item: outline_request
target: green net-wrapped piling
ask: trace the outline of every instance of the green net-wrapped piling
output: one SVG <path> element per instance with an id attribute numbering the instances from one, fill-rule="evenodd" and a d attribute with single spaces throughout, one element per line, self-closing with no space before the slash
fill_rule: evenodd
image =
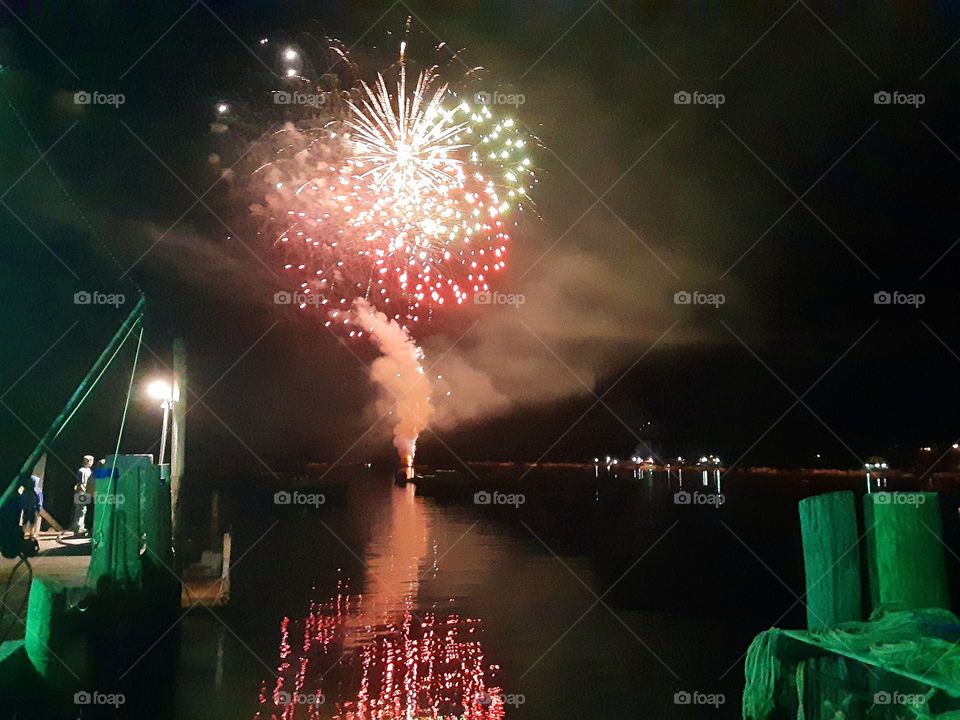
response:
<path id="1" fill-rule="evenodd" d="M 92 554 L 88 577 L 92 586 L 98 589 L 101 585 L 152 594 L 157 589 L 149 585 L 152 579 L 170 580 L 172 573 L 169 484 L 161 479 L 160 467 L 153 464 L 149 455 L 123 455 L 116 458 L 116 478 L 97 481 L 95 492 L 96 502 Z M 107 467 L 113 467 L 114 459 L 112 455 L 107 460 Z"/>
<path id="2" fill-rule="evenodd" d="M 59 582 L 51 578 L 38 577 L 33 579 L 29 594 L 24 643 L 26 653 L 32 665 L 38 674 L 47 681 L 59 683 L 65 670 L 60 659 L 64 653 L 68 605 L 66 588 Z"/>
<path id="3" fill-rule="evenodd" d="M 95 489 L 96 504 L 91 559 L 87 576 L 87 584 L 91 591 L 88 621 L 91 645 L 97 647 L 101 662 L 123 667 L 136 661 L 170 626 L 180 601 L 180 584 L 172 568 L 170 525 L 169 484 L 163 481 L 160 467 L 153 464 L 151 456 L 121 455 L 107 458 L 107 473 L 116 465 L 115 478 L 98 479 Z"/>
<path id="4" fill-rule="evenodd" d="M 802 500 L 799 504 L 806 584 L 807 623 L 809 629 L 826 629 L 844 622 L 862 620 L 861 567 L 858 529 L 854 496 L 851 491 L 822 494 Z"/>
<path id="5" fill-rule="evenodd" d="M 91 559 L 88 571 L 88 580 L 95 590 L 111 589 L 138 590 L 142 587 L 142 568 L 140 552 L 141 536 L 141 517 L 140 502 L 142 475 L 149 471 L 149 460 L 128 456 L 117 456 L 113 478 L 97 479 L 95 487 L 95 510 L 92 543 Z M 107 468 L 113 469 L 115 460 L 113 456 L 107 458 Z"/>
<path id="6" fill-rule="evenodd" d="M 910 492 L 881 492 L 865 495 L 864 500 L 868 564 L 872 605 L 874 609 L 891 607 L 901 609 L 949 608 L 949 599 L 938 495 L 934 493 Z"/>

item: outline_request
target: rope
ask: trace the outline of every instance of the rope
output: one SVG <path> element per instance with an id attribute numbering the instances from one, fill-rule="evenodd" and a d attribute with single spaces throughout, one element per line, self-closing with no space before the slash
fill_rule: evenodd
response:
<path id="1" fill-rule="evenodd" d="M 797 698 L 798 699 L 797 720 L 805 720 L 805 697 L 806 693 L 805 689 L 806 681 L 806 666 L 809 661 L 802 661 L 797 664 L 795 675 Z"/>
<path id="2" fill-rule="evenodd" d="M 784 665 L 779 658 L 776 651 L 780 631 L 775 628 L 759 633 L 748 649 L 745 665 L 746 686 L 743 696 L 743 717 L 747 720 L 760 720 L 768 717 L 775 708 L 779 681 L 785 671 Z"/>
<path id="3" fill-rule="evenodd" d="M 823 647 L 834 652 L 854 653 L 871 656 L 886 667 L 926 675 L 935 673 L 944 679 L 960 677 L 960 658 L 956 652 L 950 652 L 955 644 L 948 638 L 956 634 L 960 621 L 951 611 L 938 608 L 920 610 L 892 611 L 886 610 L 876 611 L 869 623 L 850 622 L 834 629 L 810 631 L 810 635 Z"/>
<path id="4" fill-rule="evenodd" d="M 143 323 L 140 321 L 140 331 L 137 344 L 126 397 L 116 444 L 113 461 L 108 479 L 108 496 L 114 494 L 115 490 L 115 473 L 117 460 L 124 430 L 132 392 L 140 351 L 142 345 Z M 98 546 L 102 540 L 102 524 L 96 538 L 94 538 L 94 545 Z"/>
<path id="5" fill-rule="evenodd" d="M 9 591 L 17 569 L 21 564 L 25 564 L 30 578 L 27 585 L 27 591 L 21 604 L 16 613 L 4 603 L 3 608 L 13 616 L 12 620 L 8 625 L 0 638 L 0 643 L 5 642 L 15 624 L 23 613 L 25 607 L 29 598 L 29 590 L 32 584 L 33 574 L 32 566 L 26 555 L 21 554 L 19 562 L 15 565 L 7 582 L 2 598 L 5 598 Z M 4 612 L 0 611 L 0 619 Z"/>
<path id="6" fill-rule="evenodd" d="M 142 318 L 132 325 L 115 351 L 99 374 L 97 376 L 85 394 L 57 432 L 53 439 L 56 439 L 69 423 L 88 397 L 120 351 L 138 323 L 142 322 Z"/>

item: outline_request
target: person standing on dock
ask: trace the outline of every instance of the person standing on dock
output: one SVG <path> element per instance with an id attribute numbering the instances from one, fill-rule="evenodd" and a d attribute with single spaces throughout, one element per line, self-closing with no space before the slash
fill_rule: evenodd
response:
<path id="1" fill-rule="evenodd" d="M 92 500 L 91 496 L 92 488 L 89 483 L 92 472 L 94 457 L 90 455 L 84 455 L 81 466 L 77 472 L 77 481 L 74 487 L 74 511 L 73 532 L 78 535 L 83 535 L 88 532 L 87 521 L 88 508 Z"/>
<path id="2" fill-rule="evenodd" d="M 39 512 L 42 506 L 42 481 L 37 475 L 31 475 L 28 481 L 24 482 L 20 490 L 20 497 L 22 513 L 22 527 L 25 539 L 33 539 L 39 530 L 40 522 Z"/>

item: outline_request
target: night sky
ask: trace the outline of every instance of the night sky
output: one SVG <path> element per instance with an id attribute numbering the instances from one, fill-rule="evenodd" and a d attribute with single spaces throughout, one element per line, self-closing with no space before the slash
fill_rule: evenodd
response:
<path id="1" fill-rule="evenodd" d="M 956 275 L 960 266 L 960 139 L 955 84 L 960 63 L 957 4 L 784 2 L 768 3 L 568 2 L 283 2 L 233 4 L 200 0 L 195 3 L 6 3 L 0 9 L 0 429 L 0 467 L 11 476 L 142 292 L 148 296 L 146 331 L 125 450 L 148 451 L 158 438 L 161 412 L 138 389 L 169 361 L 174 336 L 188 344 L 193 391 L 203 397 L 190 411 L 190 465 L 212 470 L 281 468 L 306 460 L 364 459 L 391 453 L 385 424 L 356 443 L 371 422 L 370 346 L 326 331 L 319 316 L 273 305 L 279 259 L 249 223 L 238 179 L 221 179 L 209 156 L 242 148 L 240 129 L 212 132 L 217 102 L 240 108 L 272 67 L 258 40 L 299 43 L 329 34 L 372 61 L 394 58 L 407 16 L 413 16 L 410 56 L 425 64 L 443 40 L 471 65 L 484 65 L 489 87 L 525 97 L 516 114 L 539 138 L 536 208 L 521 217 L 502 289 L 527 298 L 520 309 L 470 306 L 415 328 L 414 335 L 451 381 L 453 408 L 421 444 L 427 461 L 575 459 L 632 452 L 639 439 L 652 441 L 665 455 L 717 452 L 728 462 L 809 466 L 818 452 L 823 463 L 849 468 L 892 447 L 950 443 L 957 439 L 960 350 Z M 132 360 L 130 347 L 53 449 L 59 467 L 75 467 L 81 454 L 112 452 Z M 125 294 L 121 307 L 75 305 L 78 291 Z M 75 105 L 77 91 L 124 94 L 120 107 Z M 676 304 L 679 291 L 724 295 L 721 307 Z M 875 304 L 875 292 L 922 294 L 922 306 Z M 675 103 L 676 92 L 723 94 L 720 106 Z"/>

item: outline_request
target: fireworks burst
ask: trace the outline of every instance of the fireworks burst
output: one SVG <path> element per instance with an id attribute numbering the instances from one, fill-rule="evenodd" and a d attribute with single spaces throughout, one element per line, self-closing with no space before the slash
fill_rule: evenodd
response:
<path id="1" fill-rule="evenodd" d="M 402 57 L 395 87 L 379 73 L 373 88 L 362 82 L 345 93 L 314 94 L 317 113 L 299 127 L 289 124 L 275 136 L 275 155 L 254 173 L 267 185 L 263 203 L 256 206 L 266 230 L 283 250 L 285 271 L 295 279 L 299 307 L 317 306 L 328 310 L 327 322 L 350 326 L 350 306 L 360 296 L 400 323 L 419 322 L 443 304 L 460 305 L 491 288 L 491 278 L 505 267 L 510 241 L 511 211 L 525 200 L 535 177 L 527 151 L 528 139 L 513 118 L 496 116 L 487 105 L 472 103 L 439 80 L 434 69 L 419 73 L 415 82 L 408 86 L 406 61 Z"/>
<path id="2" fill-rule="evenodd" d="M 376 92 L 364 83 L 365 96 L 361 107 L 352 102 L 348 103 L 354 114 L 346 124 L 356 132 L 352 142 L 354 150 L 353 161 L 361 169 L 366 163 L 373 166 L 360 176 L 375 176 L 375 190 L 389 186 L 395 195 L 419 200 L 422 196 L 421 187 L 441 195 L 445 187 L 462 183 L 462 160 L 451 157 L 451 153 L 466 146 L 452 144 L 452 139 L 467 128 L 467 123 L 452 124 L 455 111 L 444 111 L 442 103 L 448 86 L 442 85 L 427 100 L 433 77 L 427 73 L 420 74 L 412 98 L 408 99 L 406 91 L 406 68 L 402 67 L 396 99 L 396 110 L 383 76 L 379 74 Z"/>
<path id="3" fill-rule="evenodd" d="M 395 407 L 394 443 L 404 465 L 412 467 L 417 438 L 432 416 L 431 384 L 425 375 L 409 328 L 444 306 L 458 306 L 491 289 L 492 278 L 505 268 L 511 239 L 512 211 L 523 204 L 536 180 L 527 150 L 529 139 L 514 118 L 498 116 L 478 93 L 473 103 L 467 91 L 442 82 L 436 67 L 418 73 L 409 85 L 404 41 L 395 82 L 379 72 L 372 86 L 356 79 L 358 74 L 342 45 L 329 43 L 327 53 L 337 58 L 319 78 L 311 79 L 309 59 L 302 50 L 288 47 L 280 55 L 288 65 L 282 75 L 284 90 L 274 91 L 274 104 L 298 122 L 289 121 L 258 150 L 269 155 L 250 177 L 257 200 L 250 206 L 261 230 L 281 251 L 292 294 L 281 294 L 301 308 L 320 308 L 327 326 L 335 324 L 351 336 L 370 335 L 383 356 L 372 366 L 372 378 L 389 393 L 385 400 Z"/>

